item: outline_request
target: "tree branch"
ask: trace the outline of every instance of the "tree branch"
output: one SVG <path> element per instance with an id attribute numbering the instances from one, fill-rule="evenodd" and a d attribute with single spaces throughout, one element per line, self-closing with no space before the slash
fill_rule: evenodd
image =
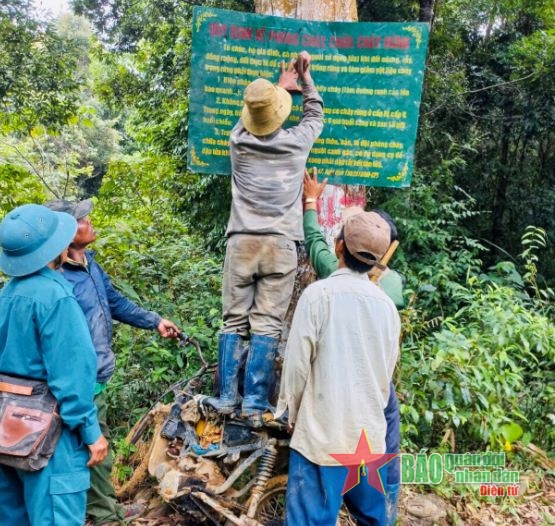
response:
<path id="1" fill-rule="evenodd" d="M 3 142 L 3 144 L 14 149 L 19 157 L 28 165 L 31 170 L 39 179 L 46 188 L 57 198 L 60 198 L 57 192 L 53 190 L 46 180 L 44 176 L 39 172 L 35 166 L 20 150 L 17 146 L 7 143 Z"/>
<path id="2" fill-rule="evenodd" d="M 483 91 L 497 87 L 498 87 L 515 83 L 525 80 L 535 75 L 535 73 L 534 72 L 523 77 L 509 81 L 506 81 L 491 85 L 479 89 L 473 90 L 471 90 L 463 92 L 463 94 L 477 93 Z"/>

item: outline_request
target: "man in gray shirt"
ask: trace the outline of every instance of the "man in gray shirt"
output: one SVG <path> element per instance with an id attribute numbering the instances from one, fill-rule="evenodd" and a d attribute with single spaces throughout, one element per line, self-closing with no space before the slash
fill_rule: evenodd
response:
<path id="1" fill-rule="evenodd" d="M 310 72 L 310 55 L 303 51 L 287 70 L 284 66 L 277 86 L 264 79 L 257 79 L 246 87 L 241 118 L 231 132 L 230 143 L 232 170 L 232 206 L 227 231 L 228 241 L 225 260 L 222 297 L 224 326 L 219 339 L 219 376 L 220 398 L 208 398 L 208 403 L 224 414 L 232 414 L 239 405 L 238 376 L 243 357 L 244 339 L 251 337 L 245 369 L 242 415 L 255 427 L 262 426 L 262 414 L 271 408 L 268 397 L 283 320 L 292 295 L 297 263 L 296 242 L 303 240 L 302 209 L 301 203 L 304 171 L 310 150 L 323 129 L 323 102 L 314 85 Z M 291 112 L 292 99 L 288 91 L 298 91 L 297 78 L 301 84 L 303 100 L 303 115 L 298 125 L 287 129 L 281 127 Z"/>

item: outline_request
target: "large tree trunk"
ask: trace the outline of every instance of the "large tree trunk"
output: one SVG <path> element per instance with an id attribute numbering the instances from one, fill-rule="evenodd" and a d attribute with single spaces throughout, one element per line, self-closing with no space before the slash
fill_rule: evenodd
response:
<path id="1" fill-rule="evenodd" d="M 329 21 L 358 21 L 356 0 L 254 0 L 256 13 L 261 14 L 308 20 Z M 366 205 L 366 187 L 358 185 L 350 185 L 336 186 L 328 185 L 325 191 L 323 205 L 319 211 L 319 217 L 327 238 L 330 241 L 338 232 L 341 221 L 341 208 L 349 204 Z M 282 338 L 282 344 L 287 340 L 295 307 L 302 291 L 312 279 L 312 275 L 306 253 L 303 249 L 299 252 L 297 277 L 292 300 L 285 320 Z M 317 76 L 314 81 L 318 84 Z"/>
<path id="2" fill-rule="evenodd" d="M 420 22 L 428 22 L 431 26 L 434 16 L 434 8 L 435 0 L 420 0 L 419 19 Z"/>
<path id="3" fill-rule="evenodd" d="M 356 0 L 254 0 L 256 13 L 292 18 L 308 20 L 333 21 L 354 21 L 358 20 Z"/>

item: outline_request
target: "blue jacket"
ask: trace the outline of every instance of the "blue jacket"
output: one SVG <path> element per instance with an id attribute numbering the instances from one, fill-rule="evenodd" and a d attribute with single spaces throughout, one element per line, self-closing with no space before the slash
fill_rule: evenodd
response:
<path id="1" fill-rule="evenodd" d="M 46 267 L 34 274 L 10 280 L 0 292 L 0 372 L 46 381 L 51 392 L 58 401 L 62 420 L 72 430 L 78 432 L 85 444 L 93 444 L 100 436 L 100 430 L 93 401 L 95 378 L 95 353 L 83 314 L 71 291 L 71 287 L 55 272 Z M 68 472 L 70 467 L 74 459 L 68 458 Z"/>
<path id="2" fill-rule="evenodd" d="M 114 287 L 106 273 L 94 259 L 93 251 L 87 251 L 85 255 L 88 262 L 87 266 L 68 262 L 63 265 L 62 275 L 73 285 L 73 291 L 85 315 L 97 354 L 97 382 L 105 382 L 109 380 L 115 370 L 115 356 L 112 348 L 113 330 L 112 321 L 116 320 L 140 328 L 153 330 L 157 328 L 162 318 L 157 313 L 144 310 L 118 292 Z"/>

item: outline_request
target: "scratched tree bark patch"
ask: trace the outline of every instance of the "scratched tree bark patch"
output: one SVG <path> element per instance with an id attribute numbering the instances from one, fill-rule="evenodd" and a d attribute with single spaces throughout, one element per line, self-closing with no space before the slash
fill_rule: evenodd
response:
<path id="1" fill-rule="evenodd" d="M 229 133 L 240 117 L 244 87 L 259 76 L 277 82 L 282 61 L 288 62 L 304 49 L 312 55 L 311 73 L 317 88 L 324 100 L 325 122 L 324 131 L 312 149 L 308 165 L 317 167 L 320 175 L 335 183 L 393 187 L 410 186 L 428 37 L 428 25 L 423 23 L 386 23 L 318 22 L 257 15 L 209 8 L 195 7 L 193 22 L 193 47 L 189 125 L 188 166 L 193 173 L 230 174 Z M 300 94 L 294 96 L 292 112 L 284 127 L 298 124 L 302 113 L 302 98 Z"/>

